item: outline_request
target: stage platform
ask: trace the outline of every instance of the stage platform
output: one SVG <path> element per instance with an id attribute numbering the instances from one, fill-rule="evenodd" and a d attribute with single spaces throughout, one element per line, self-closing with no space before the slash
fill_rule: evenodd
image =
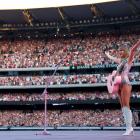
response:
<path id="1" fill-rule="evenodd" d="M 99 130 L 101 131 L 96 130 L 92 130 L 90 131 L 49 131 L 51 135 L 37 135 L 35 134 L 39 134 L 43 131 L 0 131 L 0 139 L 3 140 L 139 140 L 140 138 L 140 131 L 136 130 L 134 136 L 122 136 L 122 135 L 124 131 L 117 131 L 113 130 L 111 131 Z"/>

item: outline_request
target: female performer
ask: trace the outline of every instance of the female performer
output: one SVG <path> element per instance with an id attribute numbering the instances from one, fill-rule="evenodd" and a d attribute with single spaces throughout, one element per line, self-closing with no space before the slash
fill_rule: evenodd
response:
<path id="1" fill-rule="evenodd" d="M 122 135 L 133 135 L 134 133 L 132 125 L 132 113 L 130 109 L 130 100 L 132 87 L 129 80 L 128 75 L 134 59 L 134 57 L 136 50 L 140 45 L 140 39 L 129 51 L 126 48 L 121 50 L 120 58 L 117 58 L 110 55 L 109 52 L 105 52 L 106 56 L 110 59 L 114 61 L 114 62 L 119 64 L 117 68 L 117 70 L 116 75 L 120 75 L 121 77 L 121 85 L 120 83 L 119 88 L 118 95 L 121 106 L 122 111 L 124 119 L 124 121 L 126 125 L 126 132 Z"/>

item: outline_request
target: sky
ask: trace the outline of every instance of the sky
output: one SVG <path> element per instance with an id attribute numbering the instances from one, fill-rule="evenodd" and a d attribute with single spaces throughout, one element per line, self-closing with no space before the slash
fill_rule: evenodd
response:
<path id="1" fill-rule="evenodd" d="M 109 2 L 114 1 L 120 1 L 118 0 L 0 0 L 0 10 L 5 10 L 20 9 L 31 9 L 42 8 L 57 7 L 71 6 L 76 5 L 94 4 L 97 3 Z"/>

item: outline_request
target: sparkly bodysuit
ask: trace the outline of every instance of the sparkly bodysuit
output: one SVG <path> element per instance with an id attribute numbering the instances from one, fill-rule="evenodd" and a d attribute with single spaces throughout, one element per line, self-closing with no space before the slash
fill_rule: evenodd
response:
<path id="1" fill-rule="evenodd" d="M 129 76 L 128 75 L 132 65 L 129 65 L 127 62 L 127 60 L 123 60 L 117 67 L 117 71 L 119 74 L 120 75 L 121 75 L 122 80 L 122 84 L 131 84 L 129 78 Z"/>

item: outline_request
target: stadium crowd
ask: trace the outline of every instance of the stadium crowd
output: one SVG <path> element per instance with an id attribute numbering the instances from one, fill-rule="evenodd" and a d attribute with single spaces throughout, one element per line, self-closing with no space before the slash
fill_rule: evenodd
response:
<path id="1" fill-rule="evenodd" d="M 65 110 L 62 111 L 58 110 L 48 111 L 47 117 L 48 126 L 54 126 L 52 127 L 61 126 L 99 126 L 97 127 L 104 126 L 122 126 L 124 125 L 121 112 L 120 110 L 109 110 L 107 109 L 103 111 L 99 110 L 69 110 L 65 111 Z M 28 112 L 22 111 L 16 111 L 12 110 L 10 111 L 6 110 L 4 111 L 0 111 L 0 126 L 43 126 L 44 124 L 44 112 L 42 111 L 26 111 Z"/>
<path id="2" fill-rule="evenodd" d="M 108 74 L 80 74 L 78 75 L 57 75 L 52 78 L 51 76 L 14 76 L 0 77 L 0 86 L 22 86 L 39 85 L 47 85 L 47 84 L 51 85 L 55 85 L 72 84 L 91 84 L 102 83 L 106 83 L 107 79 L 108 78 L 106 78 Z M 132 72 L 134 73 L 130 73 L 129 78 L 131 82 L 139 82 L 140 80 L 140 73 L 138 72 Z"/>
<path id="3" fill-rule="evenodd" d="M 111 54 L 113 55 L 117 55 L 118 58 L 120 54 L 115 52 L 119 52 L 122 47 L 129 47 L 136 42 L 139 37 L 140 39 L 140 35 L 136 34 L 117 35 L 113 34 L 99 34 L 95 36 L 90 36 L 80 39 L 82 38 L 61 39 L 48 39 L 47 41 L 43 40 L 31 40 L 33 39 L 25 40 L 15 40 L 9 41 L 11 40 L 0 41 L 0 68 L 21 68 L 42 67 L 50 67 L 54 66 L 60 62 L 61 62 L 60 66 L 72 66 L 70 65 L 77 66 L 88 66 L 92 66 L 98 64 L 106 64 L 113 63 L 109 60 L 108 60 L 104 53 L 105 50 L 109 49 Z M 140 62 L 140 54 L 138 54 L 136 59 L 135 62 Z M 117 51 L 114 49 L 117 48 Z"/>
<path id="4" fill-rule="evenodd" d="M 129 47 L 136 42 L 140 35 L 136 34 L 117 35 L 109 34 L 102 35 L 98 34 L 97 36 L 90 36 L 83 38 L 60 39 L 42 40 L 16 40 L 12 41 L 10 40 L 0 41 L 0 68 L 6 69 L 7 68 L 21 68 L 44 67 L 53 67 L 60 62 L 61 62 L 60 66 L 91 66 L 99 64 L 114 64 L 105 56 L 104 51 L 109 49 L 111 54 L 115 56 L 119 57 L 119 53 L 122 47 Z M 64 111 L 60 110 L 48 111 L 48 125 L 51 126 L 122 126 L 124 125 L 121 112 L 120 110 L 107 110 L 107 109 L 103 111 L 99 110 L 70 110 Z M 83 75 L 57 75 L 51 80 L 51 76 L 0 76 L 0 86 L 13 86 L 18 85 L 18 86 L 41 85 L 45 85 L 49 82 L 50 85 L 71 84 L 83 84 L 106 83 L 106 74 L 87 74 Z M 25 111 L 13 110 L 0 110 L 0 126 L 43 126 L 44 122 L 44 111 L 31 111 L 23 110 Z M 106 92 L 88 93 L 79 93 L 56 93 L 48 94 L 48 100 L 79 100 L 110 99 L 111 97 Z M 15 93 L 11 94 L 7 93 L 2 93 L 0 96 L 0 101 L 36 101 L 45 99 L 41 95 L 34 93 L 33 94 L 27 93 Z M 134 72 L 130 77 L 130 82 L 135 82 L 140 81 L 140 76 L 139 72 Z M 140 98 L 140 92 L 132 92 L 132 98 Z M 140 63 L 140 53 L 136 55 L 135 63 Z"/>
<path id="5" fill-rule="evenodd" d="M 95 91 L 93 92 L 79 92 L 63 93 L 50 93 L 47 95 L 47 99 L 52 101 L 61 100 L 91 100 L 98 99 L 102 100 L 107 99 L 116 99 L 117 97 L 117 95 L 113 95 L 113 96 L 111 95 L 106 92 Z M 35 93 L 30 94 L 32 93 L 1 93 L 0 96 L 0 101 L 37 101 L 44 100 L 44 96 L 43 94 Z M 136 91 L 134 92 L 133 90 L 131 98 L 138 98 L 139 100 L 140 96 L 140 91 Z"/>

